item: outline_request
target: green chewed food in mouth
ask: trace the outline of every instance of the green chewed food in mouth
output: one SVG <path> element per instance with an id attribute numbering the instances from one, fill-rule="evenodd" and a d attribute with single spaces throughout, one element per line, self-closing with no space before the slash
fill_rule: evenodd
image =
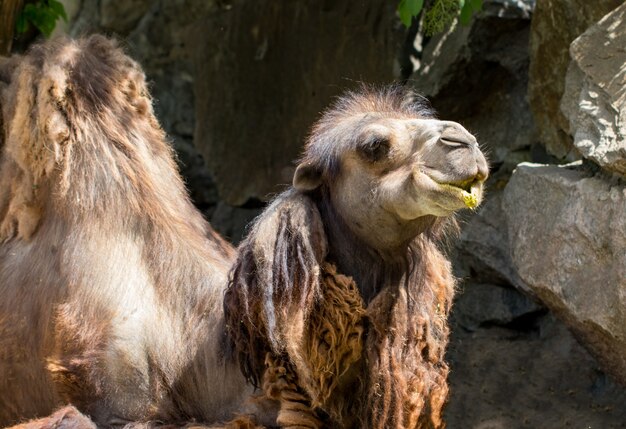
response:
<path id="1" fill-rule="evenodd" d="M 465 204 L 468 208 L 473 209 L 477 207 L 478 205 L 479 198 L 478 197 L 478 188 L 476 187 L 472 187 L 471 192 L 463 191 L 463 200 Z"/>
<path id="2" fill-rule="evenodd" d="M 471 209 L 475 209 L 480 204 L 481 188 L 480 184 L 476 181 L 472 180 L 462 184 L 457 185 L 447 184 L 439 184 L 444 188 L 448 189 L 453 192 L 457 195 L 461 197 L 466 207 Z"/>

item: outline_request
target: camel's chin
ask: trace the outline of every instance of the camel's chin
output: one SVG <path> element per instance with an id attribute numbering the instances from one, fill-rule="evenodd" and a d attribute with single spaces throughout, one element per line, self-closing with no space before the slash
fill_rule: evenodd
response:
<path id="1" fill-rule="evenodd" d="M 427 198 L 429 201 L 422 204 L 431 210 L 431 214 L 438 216 L 446 216 L 464 208 L 475 209 L 481 204 L 483 197 L 483 181 L 474 179 L 469 179 L 463 182 L 446 182 L 425 172 L 420 171 L 418 175 L 414 175 L 416 183 L 421 184 L 416 188 L 428 189 Z"/>
<path id="2" fill-rule="evenodd" d="M 389 211 L 393 212 L 401 219 L 405 221 L 412 221 L 425 216 L 430 216 L 445 217 L 465 208 L 476 209 L 482 201 L 483 197 L 483 187 L 482 183 L 476 182 L 467 187 L 467 190 L 451 184 L 442 184 L 434 182 L 434 185 L 428 193 L 426 198 L 402 200 L 402 202 L 390 205 L 392 207 Z"/>

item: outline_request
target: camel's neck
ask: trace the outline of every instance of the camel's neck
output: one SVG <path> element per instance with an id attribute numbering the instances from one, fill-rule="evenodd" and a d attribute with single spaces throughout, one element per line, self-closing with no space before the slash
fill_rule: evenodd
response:
<path id="1" fill-rule="evenodd" d="M 318 200 L 318 207 L 320 211 L 328 241 L 329 250 L 328 259 L 335 264 L 341 273 L 352 277 L 358 286 L 365 301 L 368 302 L 375 297 L 382 288 L 391 285 L 398 285 L 411 269 L 413 257 L 410 242 L 388 251 L 380 251 L 371 247 L 354 234 L 342 218 L 336 211 L 330 201 L 328 194 L 323 189 Z"/>

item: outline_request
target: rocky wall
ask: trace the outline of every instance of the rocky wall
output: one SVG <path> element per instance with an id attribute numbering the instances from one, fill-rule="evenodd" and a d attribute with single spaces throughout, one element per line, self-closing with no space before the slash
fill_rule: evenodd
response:
<path id="1" fill-rule="evenodd" d="M 570 47 L 571 60 L 567 73 L 565 93 L 561 101 L 561 113 L 568 122 L 565 128 L 570 134 L 574 146 L 584 158 L 582 162 L 566 167 L 523 164 L 518 166 L 504 192 L 503 209 L 506 214 L 510 255 L 517 273 L 531 291 L 575 332 L 582 343 L 615 378 L 626 386 L 626 112 L 626 2 L 610 12 L 573 41 Z"/>
<path id="2" fill-rule="evenodd" d="M 567 133 L 568 121 L 560 111 L 560 104 L 565 88 L 565 76 L 570 63 L 569 48 L 572 41 L 611 10 L 622 4 L 622 0 L 538 0 L 531 25 L 530 50 L 530 83 L 528 87 L 529 100 L 541 140 L 549 152 L 558 157 L 573 160 L 581 157 L 572 146 L 572 137 Z"/>
<path id="3" fill-rule="evenodd" d="M 392 82 L 400 72 L 397 58 L 404 33 L 396 17 L 393 1 L 377 0 L 356 4 L 351 0 L 279 2 L 272 0 L 258 1 L 233 1 L 228 8 L 199 20 L 195 39 L 203 48 L 195 51 L 196 90 L 196 145 L 203 154 L 216 181 L 221 199 L 230 205 L 241 206 L 250 201 L 264 201 L 290 184 L 295 168 L 294 160 L 300 155 L 308 130 L 321 111 L 338 95 L 347 89 L 357 87 L 359 83 L 378 84 Z"/>

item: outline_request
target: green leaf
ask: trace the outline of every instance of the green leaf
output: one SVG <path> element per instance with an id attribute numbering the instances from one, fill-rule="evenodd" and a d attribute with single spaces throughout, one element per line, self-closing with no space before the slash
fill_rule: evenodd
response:
<path id="1" fill-rule="evenodd" d="M 398 6 L 397 10 L 401 21 L 407 28 L 410 26 L 412 18 L 408 4 L 407 0 L 401 0 L 401 1 Z"/>
<path id="2" fill-rule="evenodd" d="M 423 7 L 424 0 L 401 0 L 398 6 L 398 13 L 401 20 L 404 25 L 408 28 L 411 24 L 413 18 L 419 14 Z"/>
<path id="3" fill-rule="evenodd" d="M 25 18 L 23 14 L 21 13 L 18 17 L 16 21 L 16 30 L 17 34 L 22 34 L 28 31 L 29 27 L 30 27 L 29 23 Z"/>
<path id="4" fill-rule="evenodd" d="M 472 15 L 480 11 L 482 7 L 482 0 L 465 0 L 465 3 L 461 11 L 459 19 L 462 25 L 468 25 L 471 21 Z"/>
<path id="5" fill-rule="evenodd" d="M 410 11 L 413 17 L 415 17 L 419 14 L 423 7 L 424 1 L 425 0 L 408 0 Z"/>
<path id="6" fill-rule="evenodd" d="M 472 5 L 473 10 L 474 12 L 478 12 L 482 9 L 483 1 L 484 0 L 469 0 L 469 1 Z"/>
<path id="7" fill-rule="evenodd" d="M 59 18 L 63 18 L 67 23 L 67 16 L 63 4 L 56 0 L 39 0 L 35 2 L 26 4 L 16 23 L 16 30 L 19 34 L 28 30 L 31 25 L 35 27 L 40 32 L 47 37 L 51 35 Z"/>
<path id="8" fill-rule="evenodd" d="M 56 17 L 54 18 L 58 19 L 59 17 L 63 18 L 64 21 L 67 22 L 68 18 L 65 10 L 63 4 L 56 0 L 48 0 L 48 5 L 50 9 L 55 12 Z"/>
<path id="9" fill-rule="evenodd" d="M 462 8 L 459 16 L 459 20 L 462 25 L 468 25 L 471 21 L 472 16 L 472 12 L 471 3 L 468 1 Z"/>

